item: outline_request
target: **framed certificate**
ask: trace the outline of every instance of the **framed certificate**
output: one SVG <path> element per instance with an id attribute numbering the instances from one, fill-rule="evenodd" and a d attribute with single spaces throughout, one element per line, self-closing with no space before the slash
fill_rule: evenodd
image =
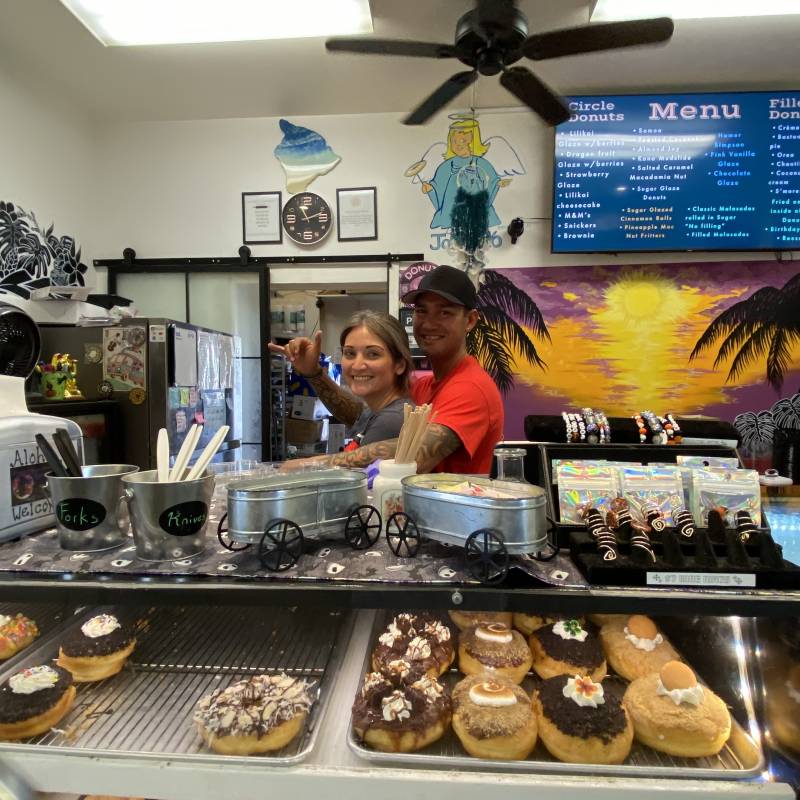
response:
<path id="1" fill-rule="evenodd" d="M 265 244 L 282 243 L 282 225 L 281 220 L 282 196 L 280 191 L 273 192 L 242 192 L 242 210 L 243 240 L 245 244 Z"/>
<path id="2" fill-rule="evenodd" d="M 339 241 L 355 241 L 378 240 L 376 187 L 360 187 L 337 189 L 337 232 Z"/>

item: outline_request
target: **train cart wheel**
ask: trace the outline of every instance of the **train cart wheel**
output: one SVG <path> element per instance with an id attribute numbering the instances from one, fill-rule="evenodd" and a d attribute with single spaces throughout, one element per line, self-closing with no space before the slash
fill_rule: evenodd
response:
<path id="1" fill-rule="evenodd" d="M 246 549 L 251 545 L 248 543 L 237 543 L 228 536 L 228 529 L 225 525 L 228 516 L 226 512 L 219 521 L 217 529 L 217 537 L 221 545 L 226 549 L 233 552 L 238 552 Z"/>
<path id="2" fill-rule="evenodd" d="M 399 557 L 415 557 L 420 547 L 421 539 L 418 529 L 413 519 L 403 512 L 395 512 L 388 518 L 386 526 L 386 537 L 390 550 Z"/>
<path id="3" fill-rule="evenodd" d="M 260 541 L 258 554 L 263 566 L 270 571 L 286 571 L 296 564 L 304 548 L 304 538 L 300 527 L 292 521 L 285 519 L 276 519 L 268 524 Z"/>
<path id="4" fill-rule="evenodd" d="M 465 565 L 470 574 L 484 584 L 489 584 L 502 582 L 508 573 L 509 555 L 504 543 L 500 537 L 493 531 L 489 529 L 480 529 L 470 534 L 465 543 L 464 550 Z"/>
<path id="5" fill-rule="evenodd" d="M 378 509 L 370 505 L 359 506 L 352 511 L 347 520 L 344 533 L 346 541 L 356 550 L 364 550 L 370 548 L 379 538 L 382 527 L 382 519 Z"/>

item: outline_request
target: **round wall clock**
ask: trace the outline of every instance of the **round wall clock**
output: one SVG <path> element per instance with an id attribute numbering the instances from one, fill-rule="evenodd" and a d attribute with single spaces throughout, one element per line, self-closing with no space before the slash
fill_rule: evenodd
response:
<path id="1" fill-rule="evenodd" d="M 282 212 L 282 223 L 287 234 L 292 240 L 301 245 L 312 245 L 324 239 L 332 228 L 332 215 L 330 207 L 326 201 L 317 194 L 307 192 L 293 195 L 286 203 Z"/>

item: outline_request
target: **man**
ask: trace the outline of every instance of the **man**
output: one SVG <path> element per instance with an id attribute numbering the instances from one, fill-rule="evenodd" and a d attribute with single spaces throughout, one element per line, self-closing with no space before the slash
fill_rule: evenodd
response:
<path id="1" fill-rule="evenodd" d="M 503 405 L 497 386 L 473 356 L 466 354 L 466 338 L 478 321 L 477 294 L 471 280 L 463 271 L 447 265 L 441 265 L 423 277 L 417 289 L 405 295 L 401 300 L 414 306 L 413 329 L 416 340 L 429 360 L 433 374 L 412 382 L 411 393 L 415 404 L 431 403 L 433 423 L 429 425 L 417 456 L 417 473 L 438 471 L 468 474 L 488 474 L 491 468 L 493 449 L 503 434 Z M 379 458 L 393 458 L 398 440 L 388 440 L 370 444 L 353 451 L 312 459 L 334 465 L 362 467 Z M 286 356 L 302 374 L 313 375 L 318 371 L 319 343 L 305 339 L 291 341 L 283 351 Z M 337 406 L 349 407 L 354 398 L 337 386 L 334 393 L 327 382 L 319 387 L 324 390 L 323 402 L 333 414 L 338 416 Z"/>

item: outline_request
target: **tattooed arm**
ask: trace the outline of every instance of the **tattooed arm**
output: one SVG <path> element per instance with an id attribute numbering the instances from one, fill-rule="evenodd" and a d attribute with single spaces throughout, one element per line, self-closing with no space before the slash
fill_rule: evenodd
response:
<path id="1" fill-rule="evenodd" d="M 441 461 L 461 447 L 462 443 L 458 435 L 449 428 L 443 425 L 432 423 L 428 427 L 417 454 L 417 473 L 420 474 L 432 472 Z"/>
<path id="2" fill-rule="evenodd" d="M 318 397 L 333 416 L 350 426 L 356 422 L 366 406 L 361 401 L 333 381 L 327 373 L 320 369 L 318 373 L 310 377 L 306 376 L 306 379 L 314 389 Z"/>
<path id="3" fill-rule="evenodd" d="M 317 456 L 303 459 L 295 459 L 283 462 L 281 469 L 285 471 L 292 471 L 312 463 L 330 467 L 335 466 L 354 468 L 366 467 L 377 459 L 389 459 L 394 457 L 397 445 L 397 439 L 374 442 L 354 450 L 330 455 Z"/>

